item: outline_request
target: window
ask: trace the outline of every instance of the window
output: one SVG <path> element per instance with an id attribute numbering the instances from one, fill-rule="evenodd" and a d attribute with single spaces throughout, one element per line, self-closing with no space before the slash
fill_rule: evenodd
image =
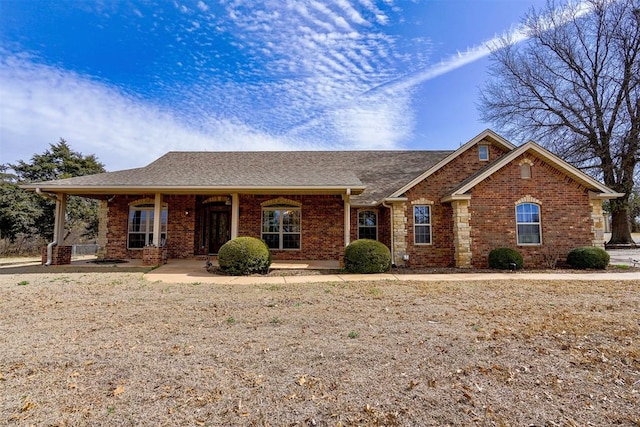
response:
<path id="1" fill-rule="evenodd" d="M 301 248 L 301 211 L 299 207 L 285 206 L 279 206 L 274 206 L 264 207 L 262 211 L 262 239 L 266 242 L 268 247 L 272 249 L 287 250 L 296 250 Z"/>
<path id="2" fill-rule="evenodd" d="M 358 211 L 358 239 L 370 239 L 377 240 L 377 214 L 375 211 L 368 210 L 364 211 Z"/>
<path id="3" fill-rule="evenodd" d="M 517 242 L 522 245 L 533 244 L 541 244 L 541 238 L 540 209 L 537 204 L 529 203 L 524 203 L 516 206 L 517 238 Z"/>
<path id="4" fill-rule="evenodd" d="M 478 146 L 479 160 L 482 161 L 488 161 L 489 159 L 489 146 L 487 145 L 480 145 Z"/>
<path id="5" fill-rule="evenodd" d="M 128 249 L 141 249 L 146 246 L 153 244 L 154 210 L 154 205 L 136 205 L 130 208 L 128 226 Z M 161 212 L 161 233 L 160 238 L 161 242 L 166 241 L 167 221 L 167 210 L 164 206 Z"/>
<path id="6" fill-rule="evenodd" d="M 431 233 L 430 206 L 422 205 L 415 205 L 414 208 L 414 244 L 431 244 Z"/>
<path id="7" fill-rule="evenodd" d="M 530 179 L 531 177 L 531 165 L 527 163 L 523 163 L 520 167 L 521 177 L 523 179 Z"/>

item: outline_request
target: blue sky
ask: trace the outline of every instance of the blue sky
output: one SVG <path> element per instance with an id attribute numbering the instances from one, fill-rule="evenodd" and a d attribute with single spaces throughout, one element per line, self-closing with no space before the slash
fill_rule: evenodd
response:
<path id="1" fill-rule="evenodd" d="M 541 8 L 545 0 L 276 0 L 76 1 L 0 0 L 0 163 L 28 160 L 63 136 L 76 151 L 96 155 L 109 171 L 143 166 L 170 150 L 451 149 L 455 149 L 492 124 L 480 122 L 476 108 L 479 90 L 487 76 L 486 42 L 516 30 L 521 18 L 531 7 Z"/>

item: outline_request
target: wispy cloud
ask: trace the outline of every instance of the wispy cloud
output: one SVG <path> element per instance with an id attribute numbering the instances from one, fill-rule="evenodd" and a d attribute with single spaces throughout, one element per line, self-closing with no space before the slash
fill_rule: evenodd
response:
<path id="1" fill-rule="evenodd" d="M 515 44 L 529 39 L 524 26 L 519 25 L 504 34 L 494 37 L 468 49 L 463 52 L 459 52 L 437 63 L 416 71 L 408 75 L 386 82 L 367 91 L 367 95 L 379 91 L 389 92 L 405 91 L 432 79 L 453 71 L 490 55 L 492 51 L 499 48 L 505 43 Z M 581 1 L 568 8 L 559 8 L 554 21 L 543 18 L 543 24 L 548 26 L 561 24 L 578 17 L 586 15 L 592 11 L 592 4 L 588 1 Z M 571 13 L 566 12 L 571 9 Z"/>
<path id="2" fill-rule="evenodd" d="M 119 91 L 113 87 L 77 74 L 49 66 L 36 64 L 28 58 L 5 55 L 0 64 L 0 109 L 3 114 L 0 130 L 3 158 L 11 158 L 14 150 L 17 154 L 22 147 L 16 144 L 30 142 L 35 145 L 33 154 L 42 152 L 60 137 L 66 138 L 73 148 L 89 154 L 95 154 L 108 167 L 115 164 L 119 168 L 138 167 L 151 161 L 167 151 L 180 149 L 199 150 L 284 150 L 294 148 L 294 144 L 282 138 L 275 138 L 241 123 L 226 119 L 210 118 L 202 123 L 207 132 L 195 130 L 181 121 L 174 113 Z"/>

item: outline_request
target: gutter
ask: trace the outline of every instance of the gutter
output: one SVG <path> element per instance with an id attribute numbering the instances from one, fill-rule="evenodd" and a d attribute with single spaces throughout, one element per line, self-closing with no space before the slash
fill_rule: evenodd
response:
<path id="1" fill-rule="evenodd" d="M 57 240 L 57 236 L 54 235 L 53 241 L 47 245 L 47 258 L 45 266 L 50 266 L 52 262 L 52 248 L 58 244 Z M 54 201 L 58 204 L 59 202 L 59 198 L 48 193 L 42 192 L 40 188 L 35 188 L 35 192 L 39 195 Z"/>

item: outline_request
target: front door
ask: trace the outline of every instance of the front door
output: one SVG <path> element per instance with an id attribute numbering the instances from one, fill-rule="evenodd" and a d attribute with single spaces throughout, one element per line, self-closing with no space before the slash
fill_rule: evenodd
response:
<path id="1" fill-rule="evenodd" d="M 208 252 L 211 254 L 217 254 L 221 246 L 229 240 L 230 234 L 230 230 L 229 211 L 210 211 L 208 221 Z"/>

